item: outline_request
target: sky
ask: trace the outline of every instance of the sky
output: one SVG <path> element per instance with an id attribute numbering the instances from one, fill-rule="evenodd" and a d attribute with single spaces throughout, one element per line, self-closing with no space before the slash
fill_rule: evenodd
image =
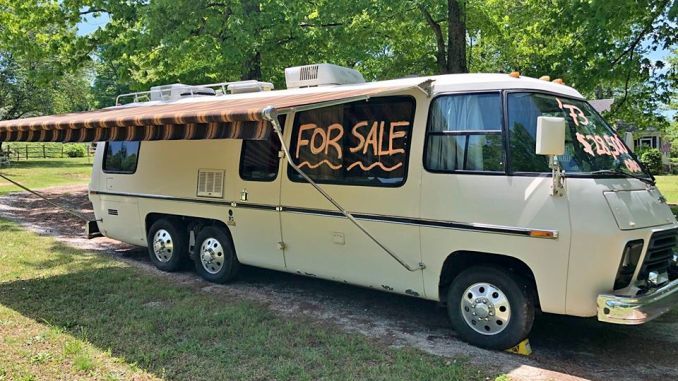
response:
<path id="1" fill-rule="evenodd" d="M 77 26 L 77 34 L 81 36 L 90 34 L 100 27 L 102 27 L 108 23 L 110 19 L 108 14 L 104 13 L 97 17 L 91 14 L 85 16 L 83 20 Z"/>

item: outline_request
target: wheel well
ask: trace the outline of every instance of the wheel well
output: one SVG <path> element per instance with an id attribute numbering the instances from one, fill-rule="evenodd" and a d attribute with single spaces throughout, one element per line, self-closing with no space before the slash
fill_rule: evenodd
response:
<path id="1" fill-rule="evenodd" d="M 221 221 L 217 220 L 198 217 L 186 216 L 163 213 L 148 213 L 145 218 L 145 229 L 147 233 L 151 227 L 157 220 L 164 218 L 176 220 L 181 222 L 186 227 L 188 231 L 197 230 L 204 226 L 218 226 L 230 232 L 226 224 Z"/>
<path id="2" fill-rule="evenodd" d="M 536 283 L 534 275 L 529 266 L 519 259 L 505 255 L 468 251 L 459 251 L 450 254 L 444 262 L 440 277 L 439 286 L 439 294 L 441 303 L 445 303 L 449 286 L 457 276 L 464 270 L 475 265 L 494 265 L 510 271 L 525 278 L 529 283 L 532 289 L 535 305 L 539 307 L 539 301 Z"/>

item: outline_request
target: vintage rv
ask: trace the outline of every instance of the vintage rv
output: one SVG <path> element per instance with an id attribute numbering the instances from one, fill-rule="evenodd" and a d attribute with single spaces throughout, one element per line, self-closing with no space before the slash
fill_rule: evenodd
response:
<path id="1" fill-rule="evenodd" d="M 317 277 L 445 303 L 453 327 L 464 340 L 484 348 L 505 349 L 528 337 L 536 311 L 585 317 L 618 324 L 642 324 L 662 314 L 677 302 L 677 223 L 660 192 L 620 138 L 576 90 L 559 82 L 523 77 L 517 73 L 447 75 L 368 83 L 354 70 L 323 64 L 286 69 L 287 90 L 272 91 L 272 84 L 253 81 L 202 86 L 171 85 L 121 97 L 119 106 L 93 112 L 0 122 L 0 140 L 99 141 L 89 190 L 96 217 L 88 231 L 147 248 L 151 261 L 162 271 L 176 271 L 184 262 L 193 261 L 197 272 L 208 281 L 221 283 L 233 280 L 243 264 Z"/>

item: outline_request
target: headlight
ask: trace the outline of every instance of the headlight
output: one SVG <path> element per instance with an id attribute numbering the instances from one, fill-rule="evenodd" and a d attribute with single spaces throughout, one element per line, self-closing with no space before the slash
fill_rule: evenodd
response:
<path id="1" fill-rule="evenodd" d="M 668 271 L 669 279 L 672 281 L 676 279 L 678 279 L 678 254 L 674 251 L 670 265 Z"/>
<path id="2" fill-rule="evenodd" d="M 614 288 L 615 290 L 627 287 L 630 283 L 639 261 L 644 244 L 644 240 L 635 240 L 627 243 L 624 249 L 615 281 Z"/>

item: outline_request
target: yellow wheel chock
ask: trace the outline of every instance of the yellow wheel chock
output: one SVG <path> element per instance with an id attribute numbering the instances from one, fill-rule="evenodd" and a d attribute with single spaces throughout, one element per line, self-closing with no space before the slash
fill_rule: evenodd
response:
<path id="1" fill-rule="evenodd" d="M 525 356 L 528 356 L 532 354 L 532 351 L 531 346 L 529 342 L 529 339 L 525 339 L 515 346 L 506 350 L 506 352 L 517 354 Z"/>

